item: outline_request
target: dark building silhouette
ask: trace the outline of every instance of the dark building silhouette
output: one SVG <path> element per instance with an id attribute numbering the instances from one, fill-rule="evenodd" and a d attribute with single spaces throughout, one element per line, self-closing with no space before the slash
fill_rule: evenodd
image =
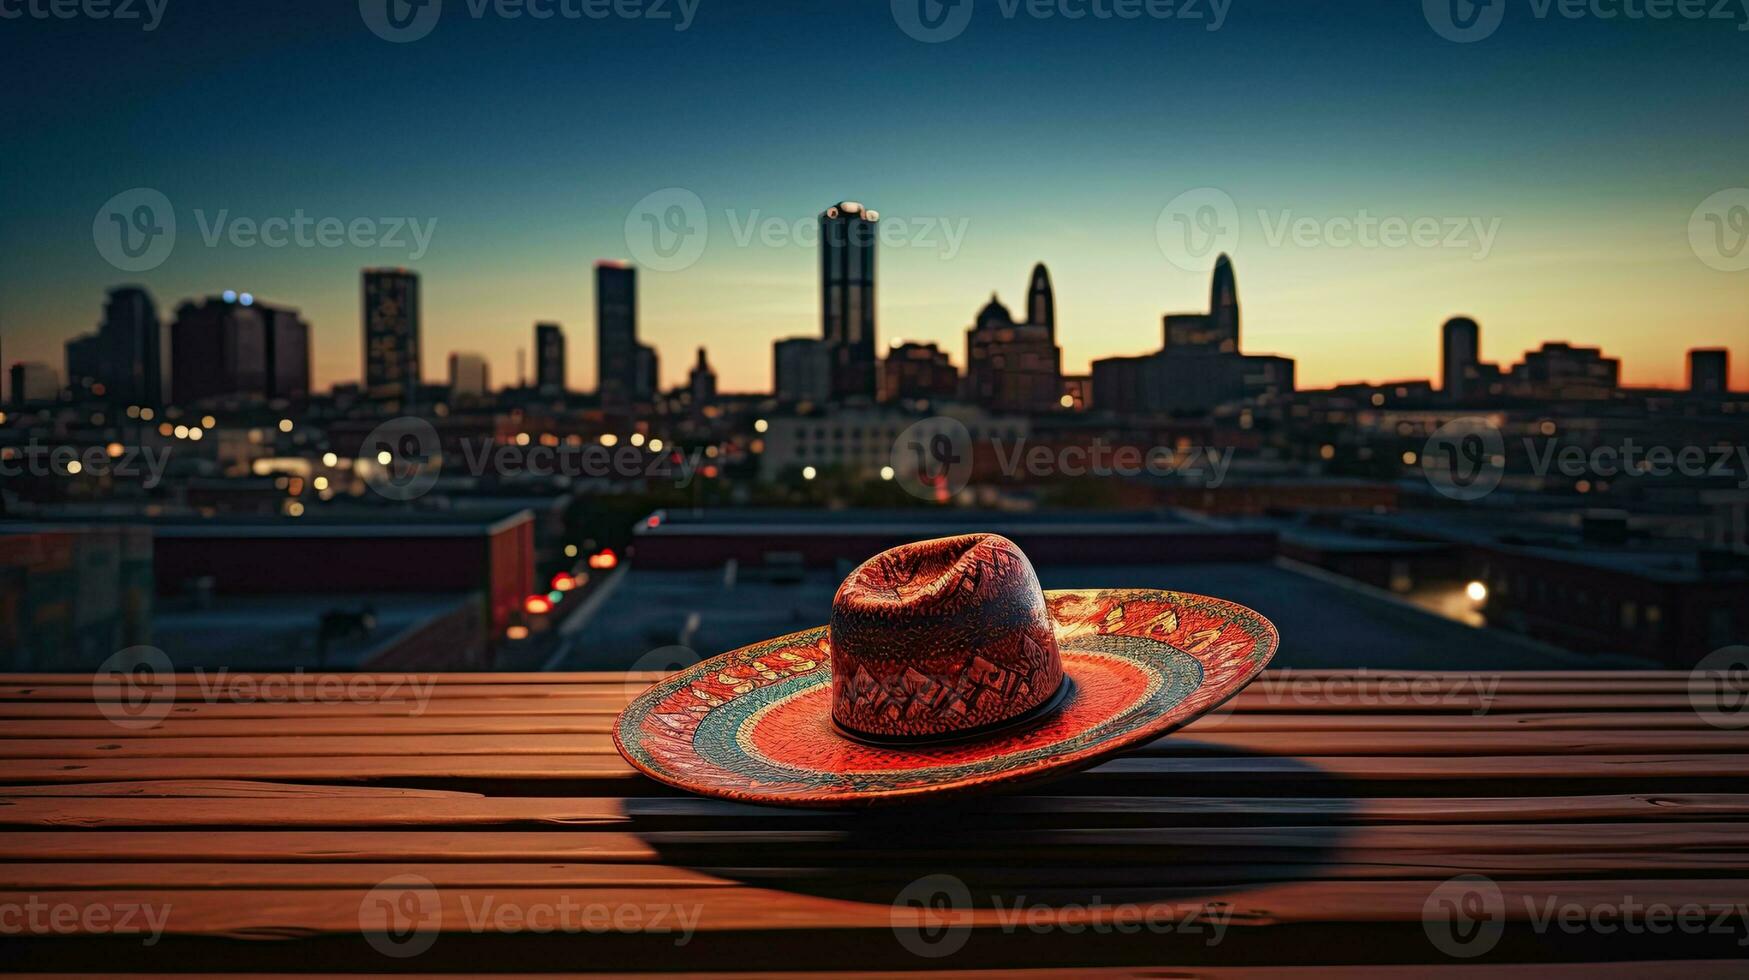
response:
<path id="1" fill-rule="evenodd" d="M 263 318 L 266 366 L 266 394 L 268 398 L 297 402 L 307 400 L 310 392 L 310 352 L 309 327 L 296 310 L 268 305 L 257 301 L 253 306 Z"/>
<path id="2" fill-rule="evenodd" d="M 828 401 L 831 395 L 830 361 L 825 342 L 817 338 L 801 337 L 777 341 L 773 348 L 774 393 L 778 400 L 787 404 L 806 402 L 818 404 Z"/>
<path id="3" fill-rule="evenodd" d="M 603 406 L 623 409 L 635 401 L 650 397 L 644 390 L 650 381 L 645 375 L 654 373 L 654 353 L 645 358 L 637 339 L 637 290 L 636 269 L 628 264 L 610 261 L 596 263 L 597 389 Z"/>
<path id="4" fill-rule="evenodd" d="M 1059 407 L 1062 395 L 1060 353 L 1043 324 L 1016 324 L 1008 310 L 994 294 L 967 332 L 967 370 L 965 382 L 967 400 L 996 412 L 1049 412 Z"/>
<path id="5" fill-rule="evenodd" d="M 49 365 L 32 362 L 20 362 L 12 365 L 10 369 L 11 397 L 13 406 L 20 407 L 29 404 L 53 401 L 59 397 L 60 384 L 54 369 Z"/>
<path id="6" fill-rule="evenodd" d="M 1604 358 L 1598 347 L 1575 347 L 1565 342 L 1545 342 L 1540 349 L 1526 353 L 1522 363 L 1513 367 L 1511 375 L 1516 392 L 1525 397 L 1558 400 L 1596 400 L 1610 397 L 1619 385 L 1619 359 Z"/>
<path id="7" fill-rule="evenodd" d="M 872 401 L 877 395 L 877 372 L 875 298 L 875 259 L 878 213 L 855 202 L 842 202 L 825 210 L 819 217 L 820 229 L 822 333 L 830 366 L 830 395 L 832 400 L 863 399 Z"/>
<path id="8" fill-rule="evenodd" d="M 1441 387 L 1444 397 L 1450 400 L 1460 400 L 1474 393 L 1479 364 L 1479 326 L 1475 320 L 1461 316 L 1448 319 L 1442 327 Z"/>
<path id="9" fill-rule="evenodd" d="M 89 384 L 102 384 L 107 397 L 118 404 L 161 407 L 164 402 L 163 361 L 163 330 L 154 301 L 146 290 L 137 286 L 123 286 L 109 290 L 96 336 L 97 343 L 83 348 L 76 354 L 69 344 L 69 382 L 78 392 L 84 379 L 91 378 Z M 71 362 L 75 356 L 81 361 L 76 373 Z"/>
<path id="10" fill-rule="evenodd" d="M 561 328 L 558 324 L 544 323 L 535 327 L 536 384 L 540 394 L 548 396 L 563 395 L 566 391 L 566 362 L 565 339 Z"/>
<path id="11" fill-rule="evenodd" d="M 1695 394 L 1724 394 L 1729 392 L 1729 354 L 1726 348 L 1691 349 L 1688 353 L 1688 390 Z"/>
<path id="12" fill-rule="evenodd" d="M 691 398 L 691 406 L 694 412 L 701 412 L 706 406 L 715 402 L 717 395 L 717 376 L 708 362 L 706 350 L 702 345 L 697 351 L 697 359 L 689 375 L 689 390 Z"/>
<path id="13" fill-rule="evenodd" d="M 201 303 L 187 302 L 179 307 L 171 330 L 172 352 L 172 394 L 176 404 L 187 405 L 214 398 L 266 399 L 268 390 L 267 369 L 267 323 L 262 311 L 248 303 L 211 296 Z"/>
<path id="14" fill-rule="evenodd" d="M 655 348 L 639 343 L 636 352 L 636 385 L 634 395 L 637 401 L 641 403 L 654 401 L 659 390 L 659 358 Z"/>
<path id="15" fill-rule="evenodd" d="M 1291 359 L 1267 355 L 1246 355 L 1239 351 L 1240 312 L 1234 270 L 1229 257 L 1222 254 L 1214 266 L 1210 295 L 1211 308 L 1206 314 L 1176 313 L 1163 316 L 1163 348 L 1155 354 L 1097 360 L 1092 364 L 1091 401 L 1099 410 L 1127 414 L 1144 414 L 1205 412 L 1220 404 L 1246 399 L 1276 397 L 1294 392 L 1296 367 Z"/>
<path id="16" fill-rule="evenodd" d="M 1220 348 L 1223 352 L 1236 353 L 1240 350 L 1240 316 L 1235 273 L 1230 257 L 1224 253 L 1218 256 L 1213 270 L 1209 309 L 1209 319 L 1219 339 Z"/>
<path id="17" fill-rule="evenodd" d="M 935 344 L 903 343 L 891 348 L 883 362 L 882 383 L 882 397 L 883 401 L 951 399 L 957 394 L 960 382 L 959 374 L 946 353 Z"/>
<path id="18" fill-rule="evenodd" d="M 96 333 L 79 336 L 65 343 L 65 363 L 68 385 L 76 398 L 108 393 L 106 384 L 107 368 L 102 337 Z"/>
<path id="19" fill-rule="evenodd" d="M 1212 274 L 1209 311 L 1205 313 L 1167 313 L 1162 318 L 1163 351 L 1174 354 L 1237 354 L 1240 348 L 1239 339 L 1240 318 L 1235 276 L 1229 256 L 1222 254 L 1217 259 Z"/>
<path id="20" fill-rule="evenodd" d="M 1045 328 L 1047 338 L 1054 343 L 1056 334 L 1056 326 L 1053 288 L 1045 265 L 1041 262 L 1035 265 L 1028 291 L 1027 322 Z"/>
<path id="21" fill-rule="evenodd" d="M 420 287 L 418 275 L 408 270 L 397 268 L 363 270 L 364 383 L 367 396 L 391 410 L 407 410 L 415 403 L 420 377 Z"/>
<path id="22" fill-rule="evenodd" d="M 449 356 L 449 375 L 450 397 L 455 400 L 477 399 L 485 397 L 490 391 L 488 364 L 484 356 L 477 353 L 455 352 Z"/>

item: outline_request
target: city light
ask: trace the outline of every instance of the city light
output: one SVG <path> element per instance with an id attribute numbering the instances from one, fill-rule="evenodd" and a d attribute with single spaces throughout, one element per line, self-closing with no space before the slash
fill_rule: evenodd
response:
<path id="1" fill-rule="evenodd" d="M 603 446 L 610 447 L 617 445 L 618 441 L 618 436 L 611 433 L 605 433 L 600 436 L 600 442 Z"/>
<path id="2" fill-rule="evenodd" d="M 565 557 L 575 558 L 579 553 L 579 548 L 574 544 L 565 545 L 564 551 Z"/>
<path id="3" fill-rule="evenodd" d="M 339 460 L 337 455 L 333 452 L 325 452 L 322 457 L 323 464 L 328 467 L 337 467 Z"/>
<path id="4" fill-rule="evenodd" d="M 569 573 L 561 572 L 553 577 L 551 581 L 552 590 L 561 593 L 572 591 L 576 586 L 576 581 Z"/>
<path id="5" fill-rule="evenodd" d="M 1469 582 L 1465 589 L 1466 596 L 1473 602 L 1480 604 L 1487 599 L 1489 592 L 1485 583 L 1478 580 Z"/>
<path id="6" fill-rule="evenodd" d="M 895 471 L 892 466 L 886 465 L 881 468 L 880 472 L 880 476 L 883 481 L 889 481 L 893 479 L 895 475 Z"/>
<path id="7" fill-rule="evenodd" d="M 376 458 L 379 465 L 388 466 L 392 464 L 393 458 L 392 454 L 388 450 L 383 450 L 378 453 Z"/>
<path id="8" fill-rule="evenodd" d="M 66 465 L 66 470 L 69 475 L 78 475 L 82 470 L 82 464 L 77 460 L 71 460 Z"/>
<path id="9" fill-rule="evenodd" d="M 1064 394 L 1059 400 L 1059 404 L 1064 408 L 1074 408 L 1074 399 L 1072 395 Z"/>
<path id="10" fill-rule="evenodd" d="M 508 627 L 505 634 L 507 639 L 513 641 L 518 641 L 526 639 L 529 635 L 529 631 L 527 627 L 522 625 L 513 625 Z"/>
<path id="11" fill-rule="evenodd" d="M 551 611 L 552 603 L 546 595 L 531 595 L 525 599 L 524 608 L 529 615 L 544 615 Z"/>
<path id="12" fill-rule="evenodd" d="M 280 432 L 285 433 L 289 433 L 294 429 L 294 424 L 292 420 L 288 418 L 284 418 L 279 421 L 278 426 Z"/>
<path id="13" fill-rule="evenodd" d="M 801 474 L 804 480 L 812 481 L 816 478 L 817 474 L 816 468 L 810 465 L 803 468 Z"/>
<path id="14" fill-rule="evenodd" d="M 216 427 L 216 418 L 210 414 L 202 417 L 201 426 L 206 429 L 212 429 Z"/>
<path id="15" fill-rule="evenodd" d="M 658 453 L 663 450 L 664 444 L 661 439 L 651 439 L 648 444 L 649 450 L 654 453 Z"/>
<path id="16" fill-rule="evenodd" d="M 589 557 L 589 568 L 601 570 L 611 569 L 617 566 L 619 559 L 615 552 L 611 549 L 605 549 Z"/>
<path id="17" fill-rule="evenodd" d="M 643 433 L 635 433 L 630 436 L 630 443 L 632 446 L 639 447 L 643 446 L 645 442 L 645 437 Z"/>
<path id="18" fill-rule="evenodd" d="M 768 431 L 769 426 L 768 421 L 764 419 L 757 419 L 754 424 L 754 431 L 762 434 Z"/>

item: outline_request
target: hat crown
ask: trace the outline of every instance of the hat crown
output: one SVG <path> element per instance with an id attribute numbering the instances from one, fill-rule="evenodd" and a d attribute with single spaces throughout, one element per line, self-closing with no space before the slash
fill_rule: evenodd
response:
<path id="1" fill-rule="evenodd" d="M 1013 542 L 997 534 L 977 533 L 917 542 L 884 551 L 858 566 L 841 585 L 834 599 L 830 630 L 833 720 L 848 733 L 873 739 L 933 739 L 967 734 L 1008 723 L 1052 700 L 1063 684 L 1062 661 L 1038 579 L 1028 559 Z"/>

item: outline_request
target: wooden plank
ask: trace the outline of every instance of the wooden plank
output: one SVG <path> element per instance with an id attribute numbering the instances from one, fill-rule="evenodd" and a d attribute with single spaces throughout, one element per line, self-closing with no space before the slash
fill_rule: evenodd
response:
<path id="1" fill-rule="evenodd" d="M 721 829 L 755 829 L 774 826 L 832 825 L 850 818 L 826 812 L 751 806 L 704 799 L 584 797 L 491 797 L 408 790 L 385 792 L 349 787 L 308 787 L 324 794 L 273 792 L 274 784 L 252 784 L 267 788 L 257 791 L 203 792 L 193 789 L 160 797 L 124 796 L 19 795 L 12 787 L 0 799 L 0 827 L 118 829 L 160 827 L 266 828 L 495 827 L 519 824 L 626 828 L 680 822 Z M 1664 821 L 1749 818 L 1749 793 L 1557 797 L 1440 798 L 1196 797 L 993 797 L 954 813 L 961 826 L 1024 822 L 1035 827 L 1163 826 L 1258 822 L 1330 822 L 1345 825 L 1377 823 Z M 389 800 L 417 799 L 417 806 L 394 806 Z"/>
<path id="2" fill-rule="evenodd" d="M 1749 730 L 1643 731 L 1610 730 L 1467 732 L 1457 738 L 1447 733 L 1293 731 L 1256 733 L 1233 732 L 1217 729 L 1196 735 L 1182 734 L 1160 738 L 1131 750 L 1131 756 L 1181 756 L 1230 751 L 1277 755 L 1349 756 L 1604 755 L 1643 753 L 1749 753 Z M 0 759 L 89 759 L 439 755 L 539 755 L 572 754 L 618 755 L 610 734 L 602 733 L 544 734 L 448 734 L 298 735 L 162 738 L 133 738 L 124 731 L 107 739 L 0 739 Z"/>
<path id="3" fill-rule="evenodd" d="M 1325 756 L 1285 757 L 1228 755 L 1165 757 L 1124 757 L 1098 765 L 1079 778 L 1084 782 L 1109 777 L 1187 780 L 1177 790 L 1184 791 L 1196 781 L 1267 780 L 1277 784 L 1338 781 L 1601 780 L 1692 779 L 1749 779 L 1749 754 L 1720 752 L 1711 754 L 1540 756 Z M 444 780 L 466 783 L 565 780 L 610 791 L 657 787 L 616 755 L 576 753 L 516 756 L 458 755 L 86 759 L 76 758 L 0 759 L 0 784 L 130 781 L 144 779 L 223 779 L 328 782 Z"/>
<path id="4" fill-rule="evenodd" d="M 1455 868 L 1484 859 L 1521 869 L 1553 866 L 1547 874 L 1616 869 L 1645 872 L 1705 869 L 1710 875 L 1749 869 L 1740 822 L 1693 821 L 1660 823 L 1368 825 L 1364 826 L 1150 827 L 1085 829 L 977 828 L 964 834 L 943 833 L 917 844 L 915 835 L 897 839 L 892 831 L 859 833 L 844 829 L 679 830 L 632 833 L 617 830 L 527 831 L 469 830 L 254 831 L 83 833 L 20 831 L 0 834 L 0 861 L 81 861 L 376 862 L 389 861 L 486 862 L 660 862 L 665 851 L 713 857 L 715 863 L 841 867 L 852 862 L 927 866 L 1010 865 L 1016 853 L 1027 853 L 1028 864 L 1136 864 L 1148 859 L 1244 866 L 1260 863 L 1319 865 L 1347 862 L 1384 866 L 1396 860 L 1446 863 Z"/>
<path id="5" fill-rule="evenodd" d="M 1363 713 L 1386 714 L 1481 715 L 1588 711 L 1613 712 L 1694 712 L 1696 704 L 1683 694 L 1515 694 L 1450 696 L 1413 704 L 1355 699 L 1321 701 L 1272 696 L 1246 690 L 1227 703 L 1222 712 L 1323 715 Z M 369 717 L 373 718 L 591 714 L 614 717 L 628 699 L 603 696 L 569 696 L 556 693 L 547 697 L 472 698 L 381 701 L 252 702 L 247 704 L 188 700 L 169 702 L 165 718 Z M 81 700 L 43 700 L 0 702 L 0 724 L 46 718 L 77 719 L 108 719 L 103 705 Z"/>
<path id="6" fill-rule="evenodd" d="M 816 896 L 765 888 L 688 889 L 678 895 L 670 888 L 623 888 L 433 889 L 437 910 L 425 920 L 441 932 L 465 932 L 482 907 L 528 908 L 570 906 L 621 908 L 648 913 L 640 919 L 628 914 L 623 921 L 655 924 L 657 909 L 670 924 L 682 910 L 698 931 L 790 932 L 797 929 L 869 929 L 890 935 L 894 927 L 934 925 L 940 915 L 915 908 Z M 1441 882 L 1434 880 L 1297 882 L 1228 891 L 1173 888 L 1126 889 L 1103 896 L 1104 904 L 1090 906 L 1047 895 L 1033 896 L 1041 921 L 1057 926 L 1112 922 L 1120 904 L 1146 903 L 1184 912 L 1220 913 L 1231 930 L 1260 933 L 1292 923 L 1421 923 L 1426 899 Z M 44 891 L 39 894 L 0 890 L 0 903 L 46 902 L 84 907 L 168 909 L 166 934 L 277 940 L 291 936 L 359 933 L 361 905 L 372 897 L 368 888 L 316 889 L 137 889 Z M 1641 904 L 1694 905 L 1732 915 L 1749 887 L 1744 879 L 1629 879 L 1500 881 L 1505 921 L 1523 923 L 1548 900 L 1585 906 L 1620 905 L 1627 896 Z M 978 907 L 956 913 L 954 921 L 979 929 L 1000 929 L 1009 910 Z M 1429 958 L 1441 955 L 1429 945 Z"/>
<path id="7" fill-rule="evenodd" d="M 479 798 L 480 794 L 446 790 L 418 789 L 384 786 L 365 786 L 247 781 L 241 780 L 158 780 L 76 783 L 60 785 L 26 785 L 5 787 L 5 798 L 52 796 L 56 797 L 205 798 L 245 798 L 270 800 L 335 798 L 418 799 L 453 798 Z"/>
<path id="8" fill-rule="evenodd" d="M 312 715 L 241 718 L 173 715 L 152 728 L 122 728 L 107 719 L 34 719 L 24 722 L 0 720 L 0 738 L 196 738 L 293 735 L 568 734 L 604 734 L 612 731 L 614 719 L 609 713 L 472 716 L 396 715 L 393 719 Z M 1695 712 L 1586 712 L 1535 714 L 1356 714 L 1220 713 L 1198 719 L 1179 732 L 1195 736 L 1205 732 L 1436 732 L 1459 733 L 1475 731 L 1722 731 Z"/>

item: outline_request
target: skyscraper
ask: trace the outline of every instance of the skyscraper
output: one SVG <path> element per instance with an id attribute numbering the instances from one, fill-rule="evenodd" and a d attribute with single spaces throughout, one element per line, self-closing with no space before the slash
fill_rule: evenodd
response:
<path id="1" fill-rule="evenodd" d="M 107 366 L 105 362 L 103 340 L 100 334 L 94 333 L 75 337 L 65 343 L 65 362 L 68 384 L 76 399 L 97 394 L 100 390 L 107 395 Z"/>
<path id="2" fill-rule="evenodd" d="M 1051 341 L 1043 324 L 1016 324 L 1007 308 L 993 295 L 967 332 L 966 393 L 970 401 L 997 412 L 1048 412 L 1060 407 L 1061 392 L 1060 349 Z"/>
<path id="3" fill-rule="evenodd" d="M 451 400 L 463 400 L 484 398 L 490 391 L 488 366 L 484 356 L 478 353 L 456 352 L 449 356 L 449 374 L 450 394 Z"/>
<path id="4" fill-rule="evenodd" d="M 266 395 L 269 399 L 293 401 L 307 400 L 310 389 L 310 352 L 309 327 L 296 310 L 273 306 L 257 301 L 253 306 L 262 317 L 264 326 Z"/>
<path id="5" fill-rule="evenodd" d="M 12 403 L 17 408 L 30 403 L 54 401 L 58 395 L 60 386 L 54 369 L 49 365 L 32 362 L 22 362 L 13 364 L 10 370 Z"/>
<path id="6" fill-rule="evenodd" d="M 698 350 L 696 363 L 689 375 L 689 387 L 691 398 L 691 407 L 695 413 L 703 411 L 704 407 L 714 402 L 717 395 L 717 377 L 708 362 L 705 348 L 701 346 Z"/>
<path id="7" fill-rule="evenodd" d="M 1054 343 L 1055 337 L 1055 323 L 1054 294 L 1046 267 L 1042 262 L 1035 265 L 1032 275 L 1028 297 L 1028 323 L 1046 328 L 1046 337 Z"/>
<path id="8" fill-rule="evenodd" d="M 212 398 L 263 399 L 268 393 L 267 327 L 271 316 L 256 308 L 252 297 L 227 294 L 223 297 L 209 297 L 200 303 L 186 302 L 179 307 L 171 329 L 172 395 L 178 405 L 188 406 Z"/>
<path id="9" fill-rule="evenodd" d="M 809 337 L 799 337 L 777 341 L 773 346 L 774 368 L 774 394 L 779 401 L 788 404 L 803 402 L 818 404 L 826 402 L 830 397 L 830 365 L 824 341 Z"/>
<path id="10" fill-rule="evenodd" d="M 98 333 L 101 340 L 101 379 L 110 397 L 119 403 L 161 408 L 164 401 L 162 350 L 162 328 L 154 302 L 148 292 L 139 286 L 123 286 L 109 291 Z"/>
<path id="11" fill-rule="evenodd" d="M 655 349 L 649 345 L 638 344 L 636 351 L 636 382 L 634 394 L 635 400 L 640 403 L 654 402 L 659 390 L 659 358 Z"/>
<path id="12" fill-rule="evenodd" d="M 887 401 L 953 399 L 958 393 L 960 378 L 947 353 L 933 343 L 924 344 L 908 342 L 892 346 L 882 364 L 882 400 Z"/>
<path id="13" fill-rule="evenodd" d="M 822 336 L 826 345 L 830 374 L 831 400 L 864 399 L 872 401 L 877 395 L 878 360 L 876 353 L 875 284 L 875 253 L 878 213 L 855 202 L 842 202 L 826 209 L 819 217 L 820 232 Z"/>
<path id="14" fill-rule="evenodd" d="M 561 396 L 567 391 L 565 340 L 561 327 L 557 324 L 543 323 L 536 326 L 536 354 L 537 388 L 542 396 Z"/>
<path id="15" fill-rule="evenodd" d="M 1475 394 L 1470 383 L 1476 378 L 1479 361 L 1479 326 L 1475 320 L 1462 316 L 1449 319 L 1442 328 L 1442 393 L 1447 400 L 1458 400 Z"/>
<path id="16" fill-rule="evenodd" d="M 1723 394 L 1729 391 L 1728 349 L 1723 348 L 1691 349 L 1688 354 L 1688 390 L 1695 394 Z"/>
<path id="17" fill-rule="evenodd" d="M 642 387 L 640 346 L 637 339 L 636 269 L 626 263 L 602 261 L 596 264 L 596 293 L 598 393 L 603 407 L 623 408 L 639 398 Z"/>
<path id="18" fill-rule="evenodd" d="M 367 396 L 392 411 L 408 411 L 414 404 L 420 379 L 420 292 L 418 274 L 401 268 L 364 269 L 363 276 L 364 377 Z"/>
<path id="19" fill-rule="evenodd" d="M 1225 353 L 1237 353 L 1240 349 L 1240 315 L 1234 268 L 1229 256 L 1222 252 L 1217 259 L 1214 267 L 1210 293 L 1209 314 L 1211 325 L 1218 339 L 1219 349 Z"/>

